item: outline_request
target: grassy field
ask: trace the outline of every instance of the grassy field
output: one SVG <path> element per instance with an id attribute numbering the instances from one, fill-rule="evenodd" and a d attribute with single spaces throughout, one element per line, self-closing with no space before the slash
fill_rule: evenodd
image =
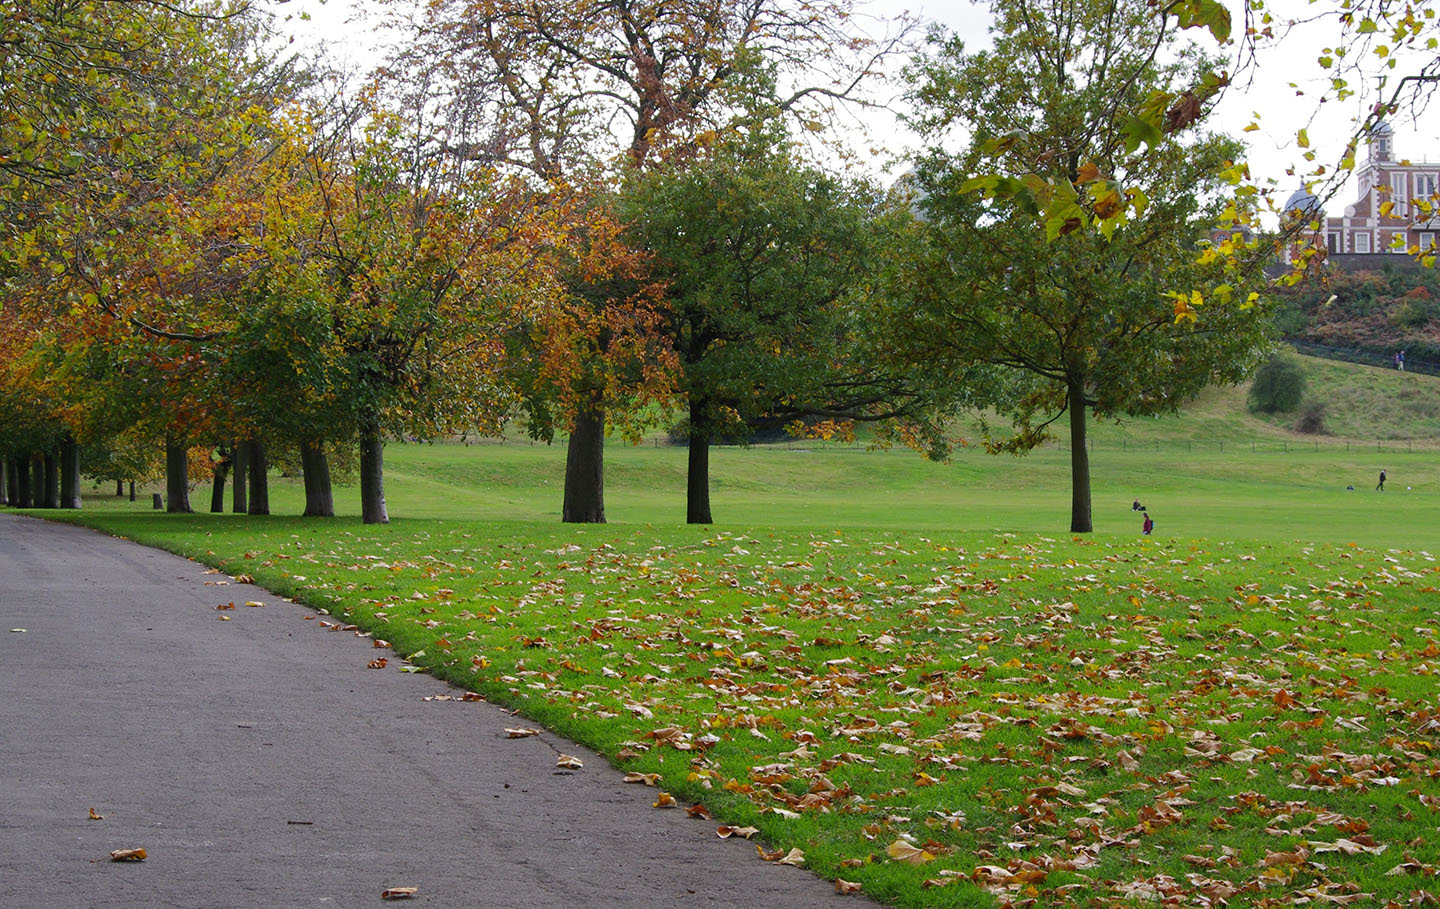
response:
<path id="1" fill-rule="evenodd" d="M 963 449 L 950 464 L 930 464 L 911 454 L 804 443 L 714 452 L 714 527 L 683 526 L 684 449 L 613 446 L 607 460 L 607 526 L 563 526 L 558 521 L 565 450 L 522 444 L 389 446 L 386 475 L 393 525 L 361 526 L 353 490 L 339 492 L 350 517 L 300 520 L 298 483 L 274 480 L 271 517 L 169 516 L 99 495 L 65 517 L 191 556 L 321 609 L 315 628 L 367 635 L 395 649 L 378 671 L 428 671 L 486 696 L 606 754 L 639 785 L 654 785 L 658 811 L 672 800 L 724 834 L 753 836 L 761 859 L 787 860 L 901 906 L 1108 905 L 1423 905 L 1440 869 L 1440 611 L 1439 451 L 1424 445 L 1304 439 L 1238 411 L 1231 391 L 1215 392 L 1184 417 L 1098 428 L 1094 453 L 1096 534 L 1074 539 L 1068 527 L 1068 451 L 1050 447 L 1018 461 Z M 1157 516 L 1156 537 L 1140 538 L 1136 496 Z M 1385 494 L 1372 491 L 1380 467 L 1391 473 Z"/>

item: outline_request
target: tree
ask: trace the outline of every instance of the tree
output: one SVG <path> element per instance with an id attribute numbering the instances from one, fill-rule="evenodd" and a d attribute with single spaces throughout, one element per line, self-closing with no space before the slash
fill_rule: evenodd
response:
<path id="1" fill-rule="evenodd" d="M 1133 135 L 1132 112 L 1213 72 L 1205 57 L 1175 41 L 1176 23 L 1169 9 L 1131 0 L 1023 0 L 994 6 L 993 49 L 969 54 L 958 41 L 938 38 L 931 53 L 912 73 L 918 122 L 933 145 L 915 160 L 922 245 L 908 271 L 909 306 L 892 315 L 901 346 L 917 362 L 946 372 L 984 364 L 1012 369 L 1014 399 L 994 401 L 1014 420 L 1011 436 L 986 438 L 992 450 L 1025 452 L 1044 439 L 1049 424 L 1068 412 L 1071 448 L 1073 533 L 1092 530 L 1087 418 L 1171 412 L 1209 383 L 1241 380 L 1257 359 L 1267 324 L 1256 294 L 1220 252 L 1209 236 L 1228 204 L 1220 190 L 1229 184 L 1237 144 L 1197 130 L 1208 110 L 1187 107 L 1166 137 L 1141 151 Z M 953 154 L 943 147 L 953 129 L 967 133 L 965 148 Z"/>
<path id="2" fill-rule="evenodd" d="M 1276 353 L 1269 358 L 1256 372 L 1248 395 L 1249 410 L 1267 413 L 1295 411 L 1300 405 L 1306 389 L 1306 375 L 1299 360 L 1296 356 Z"/>
<path id="3" fill-rule="evenodd" d="M 895 33 L 876 39 L 862 34 L 854 0 L 610 0 L 606 2 L 547 0 L 442 0 L 427 5 L 412 46 L 419 50 L 398 63 L 410 76 L 401 83 L 451 112 L 447 141 L 474 161 L 530 171 L 545 180 L 581 185 L 613 167 L 643 170 L 685 158 L 726 128 L 736 112 L 753 107 L 755 90 L 763 88 L 777 116 L 790 117 L 814 136 L 880 71 L 885 61 L 907 47 L 909 22 L 901 19 Z M 650 398 L 648 393 L 617 392 L 613 334 L 602 329 L 571 351 L 592 366 L 568 371 L 575 388 L 549 397 L 567 405 L 561 414 L 571 428 L 564 520 L 575 522 L 603 522 L 603 444 L 610 410 Z M 624 312 L 632 297 L 582 291 L 568 298 L 578 324 L 644 326 L 647 314 Z M 777 78 L 757 81 L 750 77 L 761 69 Z"/>
<path id="4" fill-rule="evenodd" d="M 856 307 L 864 276 L 875 264 L 874 196 L 863 185 L 837 179 L 796 162 L 773 126 L 721 143 L 683 168 L 636 175 L 623 196 L 622 211 L 636 243 L 649 253 L 651 274 L 664 281 L 664 330 L 681 364 L 679 386 L 686 399 L 688 445 L 687 522 L 710 523 L 709 450 L 713 442 L 747 438 L 753 426 L 815 415 L 852 420 L 897 415 L 911 395 L 882 366 L 853 359 Z"/>

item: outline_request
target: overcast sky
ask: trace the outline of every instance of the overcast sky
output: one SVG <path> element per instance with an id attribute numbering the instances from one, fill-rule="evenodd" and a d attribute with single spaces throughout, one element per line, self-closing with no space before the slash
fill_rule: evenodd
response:
<path id="1" fill-rule="evenodd" d="M 1301 184 L 1301 174 L 1315 167 L 1301 159 L 1302 150 L 1295 146 L 1295 132 L 1305 126 L 1319 162 L 1334 165 L 1358 119 L 1375 100 L 1362 94 L 1349 101 L 1319 103 L 1322 71 L 1314 61 L 1334 34 L 1327 25 L 1299 29 L 1280 44 L 1264 50 L 1248 84 L 1231 89 L 1211 122 L 1213 127 L 1241 138 L 1247 143 L 1252 173 L 1258 182 L 1275 181 L 1280 202 Z M 291 0 L 275 7 L 279 15 L 293 18 L 288 25 L 300 42 L 323 45 L 334 55 L 366 69 L 371 46 L 366 23 L 353 21 L 364 0 Z M 906 11 L 942 25 L 964 36 L 968 47 L 984 45 L 989 4 L 973 4 L 960 0 L 870 0 L 864 10 L 882 19 Z M 1440 162 L 1435 130 L 1418 131 L 1413 116 L 1394 119 L 1396 153 L 1399 157 Z M 888 117 L 877 117 L 873 129 L 893 149 L 913 140 Z M 1302 12 L 1312 8 L 1302 0 L 1270 0 L 1277 10 L 1285 3 Z M 1241 31 L 1239 0 L 1232 0 L 1236 32 Z M 1259 131 L 1242 132 L 1258 113 Z M 1339 197 L 1346 203 L 1354 197 L 1349 187 Z M 309 22 L 298 22 L 301 11 L 312 16 Z M 1298 175 L 1286 174 L 1293 167 Z"/>

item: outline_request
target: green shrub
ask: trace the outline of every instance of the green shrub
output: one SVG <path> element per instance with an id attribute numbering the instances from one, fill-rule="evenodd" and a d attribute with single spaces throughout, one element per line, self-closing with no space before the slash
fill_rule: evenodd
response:
<path id="1" fill-rule="evenodd" d="M 1303 367 L 1297 358 L 1288 354 L 1275 354 L 1257 370 L 1249 394 L 1249 409 L 1253 412 L 1273 413 L 1294 411 L 1300 405 L 1306 386 L 1306 380 Z"/>
<path id="2" fill-rule="evenodd" d="M 1296 432 L 1308 434 L 1327 434 L 1326 424 L 1327 407 L 1324 401 L 1309 401 L 1305 405 L 1294 426 Z"/>

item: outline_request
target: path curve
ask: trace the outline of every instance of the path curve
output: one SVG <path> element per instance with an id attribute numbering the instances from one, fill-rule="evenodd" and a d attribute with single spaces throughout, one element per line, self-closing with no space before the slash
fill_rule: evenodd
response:
<path id="1" fill-rule="evenodd" d="M 0 514 L 0 902 L 9 907 L 357 906 L 378 904 L 386 887 L 416 886 L 415 905 L 470 907 L 709 906 L 805 907 L 860 904 L 835 894 L 831 883 L 801 870 L 761 862 L 749 842 L 717 839 L 714 824 L 651 807 L 656 790 L 628 784 L 601 757 L 552 734 L 511 741 L 502 730 L 519 721 L 488 702 L 425 701 L 424 697 L 460 692 L 426 675 L 365 668 L 377 654 L 368 639 L 320 630 L 313 612 L 253 586 L 228 584 L 195 562 L 77 527 Z M 109 852 L 139 846 L 149 854 L 143 863 L 111 863 Z M 572 773 L 555 769 L 559 750 L 581 757 L 585 768 Z M 265 607 L 215 611 L 216 604 L 260 600 Z"/>

